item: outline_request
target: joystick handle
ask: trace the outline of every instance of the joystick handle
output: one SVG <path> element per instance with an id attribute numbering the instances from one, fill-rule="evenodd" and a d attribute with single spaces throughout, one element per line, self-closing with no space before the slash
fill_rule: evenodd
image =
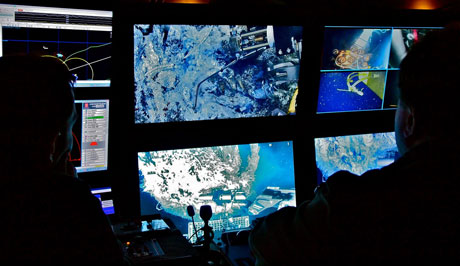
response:
<path id="1" fill-rule="evenodd" d="M 205 250 L 209 251 L 210 245 L 214 236 L 213 229 L 212 231 L 212 227 L 209 226 L 209 221 L 212 216 L 212 210 L 210 205 L 204 205 L 200 207 L 200 216 L 204 222 L 204 227 L 202 228 L 204 235 L 204 243 L 203 243 Z"/>
<path id="2" fill-rule="evenodd" d="M 195 211 L 193 206 L 192 205 L 188 205 L 190 206 L 187 206 L 187 212 L 189 216 L 193 217 L 195 215 Z"/>
<path id="3" fill-rule="evenodd" d="M 200 207 L 200 216 L 205 223 L 207 224 L 207 223 L 210 219 L 212 216 L 212 210 L 210 205 L 204 205 Z"/>

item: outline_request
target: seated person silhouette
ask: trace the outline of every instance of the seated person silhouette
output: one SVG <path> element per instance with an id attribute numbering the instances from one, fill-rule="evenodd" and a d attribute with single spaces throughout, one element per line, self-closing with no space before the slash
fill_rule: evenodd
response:
<path id="1" fill-rule="evenodd" d="M 395 131 L 398 150 L 402 156 L 392 164 L 379 170 L 372 170 L 358 176 L 345 171 L 337 172 L 317 188 L 313 199 L 302 203 L 297 207 L 286 207 L 268 216 L 255 226 L 249 237 L 249 245 L 258 265 L 410 265 L 423 264 L 440 265 L 460 263 L 460 143 L 459 109 L 460 91 L 460 54 L 454 51 L 460 46 L 460 29 L 458 25 L 450 25 L 444 29 L 433 31 L 412 47 L 400 66 L 399 102 L 395 117 Z"/>
<path id="2" fill-rule="evenodd" d="M 0 72 L 1 96 L 0 115 L 2 124 L 0 128 L 0 206 L 2 235 L 0 242 L 1 255 L 0 260 L 4 265 L 118 265 L 124 263 L 123 254 L 107 218 L 103 212 L 99 200 L 91 194 L 89 187 L 76 177 L 75 167 L 67 161 L 72 145 L 72 127 L 76 120 L 72 76 L 64 64 L 53 58 L 26 56 L 6 56 L 0 58 Z"/>

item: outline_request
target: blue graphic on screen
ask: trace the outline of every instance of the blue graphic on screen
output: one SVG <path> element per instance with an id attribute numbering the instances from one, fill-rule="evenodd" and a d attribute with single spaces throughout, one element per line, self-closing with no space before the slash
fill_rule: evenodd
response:
<path id="1" fill-rule="evenodd" d="M 386 69 L 388 65 L 391 43 L 392 32 L 391 29 L 373 29 L 351 28 L 326 28 L 324 36 L 324 53 L 322 70 L 341 70 L 345 69 L 354 70 L 373 70 Z"/>
<path id="2" fill-rule="evenodd" d="M 321 73 L 317 112 L 333 112 L 359 110 L 364 110 L 381 109 L 383 100 L 384 86 L 386 73 L 383 71 L 361 72 L 347 72 L 342 71 L 338 72 L 333 72 Z"/>
<path id="3" fill-rule="evenodd" d="M 317 111 L 319 113 L 357 111 L 391 109 L 396 108 L 397 100 L 397 77 L 400 63 L 412 45 L 421 39 L 434 28 L 398 28 L 392 27 L 374 28 L 331 26 L 326 26 L 324 33 L 323 52 Z"/>
<path id="4" fill-rule="evenodd" d="M 115 211 L 114 204 L 111 192 L 112 192 L 111 188 L 109 187 L 105 187 L 103 188 L 95 188 L 91 189 L 92 194 L 97 198 L 98 198 L 101 204 L 102 209 L 106 215 L 116 214 L 115 213 Z"/>
<path id="5" fill-rule="evenodd" d="M 279 116 L 295 114 L 296 98 L 298 87 L 302 38 L 302 26 L 257 26 L 235 25 L 157 25 L 135 24 L 134 30 L 135 123 L 155 123 L 253 117 Z"/>
<path id="6" fill-rule="evenodd" d="M 318 183 L 324 182 L 333 174 L 341 170 L 345 170 L 355 174 L 360 175 L 369 170 L 374 169 L 378 169 L 390 164 L 396 160 L 399 156 L 394 132 L 389 132 L 385 133 L 379 133 L 333 137 L 315 138 L 315 148 L 317 171 L 317 178 Z"/>
<path id="7" fill-rule="evenodd" d="M 192 220 L 187 214 L 187 205 L 193 205 L 197 211 L 203 205 L 211 205 L 213 212 L 211 223 L 215 231 L 221 231 L 249 227 L 253 219 L 266 215 L 286 206 L 295 206 L 295 191 L 293 145 L 292 141 L 280 142 L 224 146 L 174 150 L 143 152 L 138 153 L 141 215 L 146 215 L 159 213 L 163 217 L 171 219 L 176 226 L 182 233 L 190 236 L 193 232 Z M 201 220 L 197 214 L 194 221 Z"/>

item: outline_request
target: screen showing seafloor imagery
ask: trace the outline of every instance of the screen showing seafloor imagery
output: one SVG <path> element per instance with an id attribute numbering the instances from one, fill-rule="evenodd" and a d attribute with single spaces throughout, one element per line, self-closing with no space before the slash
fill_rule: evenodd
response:
<path id="1" fill-rule="evenodd" d="M 373 110 L 392 109 L 397 108 L 398 75 L 400 63 L 412 45 L 421 39 L 430 31 L 437 28 L 373 28 L 351 27 L 328 27 L 325 30 L 324 36 L 322 66 L 321 68 L 317 112 L 320 113 Z"/>
<path id="2" fill-rule="evenodd" d="M 139 179 L 141 215 L 159 214 L 164 218 L 169 218 L 184 235 L 192 236 L 194 231 L 191 219 L 187 213 L 187 206 L 193 205 L 197 214 L 202 205 L 211 205 L 213 213 L 210 224 L 216 234 L 222 231 L 249 227 L 253 219 L 269 214 L 283 207 L 296 205 L 294 173 L 293 142 L 289 141 L 278 142 L 198 148 L 145 152 L 138 152 Z M 198 215 L 193 218 L 199 221 L 196 226 L 200 229 L 203 224 Z"/>
<path id="3" fill-rule="evenodd" d="M 317 179 L 318 183 L 324 182 L 333 174 L 341 170 L 345 170 L 355 174 L 360 175 L 369 170 L 381 168 L 394 162 L 399 156 L 394 132 L 386 132 L 384 133 L 378 133 L 319 138 L 315 138 L 315 148 L 317 171 Z"/>
<path id="4" fill-rule="evenodd" d="M 204 25 L 156 25 L 134 24 L 134 57 L 135 123 L 153 123 L 258 117 L 281 116 L 295 114 L 302 46 L 302 26 Z"/>

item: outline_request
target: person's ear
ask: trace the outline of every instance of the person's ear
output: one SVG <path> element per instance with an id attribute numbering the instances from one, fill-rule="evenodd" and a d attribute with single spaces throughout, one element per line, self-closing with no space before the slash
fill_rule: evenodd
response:
<path id="1" fill-rule="evenodd" d="M 49 147 L 50 161 L 52 165 L 57 158 L 55 157 L 57 156 L 56 154 L 57 146 L 59 145 L 58 142 L 61 135 L 61 133 L 59 132 L 52 137 Z"/>
<path id="2" fill-rule="evenodd" d="M 415 111 L 413 107 L 408 107 L 406 111 L 407 111 L 407 113 L 405 117 L 405 121 L 404 126 L 402 131 L 404 139 L 409 139 L 414 136 L 415 132 L 416 122 L 415 115 Z"/>

